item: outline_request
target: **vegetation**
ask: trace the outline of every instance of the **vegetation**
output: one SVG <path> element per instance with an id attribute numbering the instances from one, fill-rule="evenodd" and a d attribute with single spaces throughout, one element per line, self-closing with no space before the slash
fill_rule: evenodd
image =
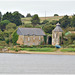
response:
<path id="1" fill-rule="evenodd" d="M 61 24 L 61 28 L 62 27 L 64 32 L 63 33 L 63 40 L 61 45 L 63 46 L 61 47 L 66 47 L 68 50 L 68 48 L 70 49 L 75 48 L 75 34 L 70 34 L 66 36 L 65 33 L 69 31 L 75 31 L 75 15 L 71 16 L 66 15 L 64 16 L 59 16 L 58 14 L 54 14 L 54 16 L 52 17 L 45 17 L 47 18 L 43 17 L 39 17 L 38 14 L 34 14 L 32 17 L 30 13 L 27 14 L 26 17 L 17 11 L 16 11 L 12 13 L 10 12 L 6 12 L 3 16 L 1 12 L 0 13 L 0 46 L 9 46 L 13 44 L 14 45 L 16 45 L 16 42 L 18 38 L 18 36 L 16 32 L 17 28 L 20 27 L 24 27 L 31 28 L 33 27 L 38 28 L 42 28 L 47 35 L 51 35 L 52 34 L 52 30 L 55 28 L 57 23 L 59 22 Z M 28 50 L 33 51 L 31 50 L 37 51 L 41 51 L 39 52 L 44 51 L 51 51 L 51 48 L 54 52 L 55 51 L 55 47 L 51 45 L 47 45 L 31 46 L 23 46 L 23 44 L 20 48 L 20 50 Z M 44 37 L 44 44 L 46 44 L 47 38 L 48 37 Z M 16 49 L 15 49 L 16 51 L 18 50 Z M 63 51 L 62 49 L 61 51 Z M 67 49 L 66 51 L 68 51 Z M 61 42 L 61 39 L 60 40 Z"/>
<path id="2" fill-rule="evenodd" d="M 75 48 L 66 48 L 64 49 L 60 50 L 63 52 L 75 52 Z"/>
<path id="3" fill-rule="evenodd" d="M 40 19 L 37 14 L 36 14 L 32 17 L 31 22 L 34 26 L 40 23 Z"/>
<path id="4" fill-rule="evenodd" d="M 54 16 L 60 16 L 58 14 L 54 14 Z"/>
<path id="5" fill-rule="evenodd" d="M 19 51 L 20 50 L 24 51 L 28 51 L 41 52 L 53 52 L 57 50 L 54 48 L 11 48 L 11 50 Z"/>

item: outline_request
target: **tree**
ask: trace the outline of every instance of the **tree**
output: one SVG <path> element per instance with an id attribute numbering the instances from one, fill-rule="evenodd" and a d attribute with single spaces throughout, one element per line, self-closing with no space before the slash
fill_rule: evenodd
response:
<path id="1" fill-rule="evenodd" d="M 17 30 L 15 30 L 12 34 L 12 42 L 15 46 L 18 39 L 18 37 Z"/>
<path id="2" fill-rule="evenodd" d="M 75 15 L 72 16 L 71 25 L 73 27 L 75 27 Z"/>
<path id="3" fill-rule="evenodd" d="M 41 23 L 44 24 L 49 23 L 49 21 L 47 20 L 45 20 Z"/>
<path id="4" fill-rule="evenodd" d="M 20 16 L 20 18 L 24 18 L 24 15 L 23 15 L 17 11 L 16 11 L 12 13 L 14 14 L 12 15 L 17 14 Z"/>
<path id="5" fill-rule="evenodd" d="M 52 34 L 52 30 L 56 27 L 53 25 L 45 25 L 43 28 L 43 30 L 47 33 Z"/>
<path id="6" fill-rule="evenodd" d="M 0 22 L 2 18 L 2 13 L 0 11 Z"/>
<path id="7" fill-rule="evenodd" d="M 32 17 L 30 13 L 29 13 L 25 16 L 28 17 Z"/>
<path id="8" fill-rule="evenodd" d="M 36 13 L 32 18 L 31 22 L 34 26 L 40 23 L 40 19 Z"/>
<path id="9" fill-rule="evenodd" d="M 0 28 L 0 40 L 3 41 L 4 39 L 2 30 Z"/>
<path id="10" fill-rule="evenodd" d="M 13 16 L 13 23 L 14 23 L 18 26 L 22 24 L 21 19 L 18 13 L 14 13 Z"/>
<path id="11" fill-rule="evenodd" d="M 5 29 L 7 24 L 11 22 L 8 20 L 4 20 L 0 22 L 0 28 L 3 32 L 4 30 Z"/>
<path id="12" fill-rule="evenodd" d="M 50 24 L 55 25 L 59 22 L 55 20 L 52 20 L 50 23 Z"/>
<path id="13" fill-rule="evenodd" d="M 14 29 L 15 31 L 16 27 L 16 24 L 14 23 L 8 23 L 10 24 L 6 25 L 6 30 L 9 30 Z"/>
<path id="14" fill-rule="evenodd" d="M 54 14 L 54 16 L 60 16 L 58 14 Z"/>
<path id="15" fill-rule="evenodd" d="M 61 27 L 65 28 L 69 26 L 70 26 L 71 21 L 71 17 L 70 19 L 69 16 L 66 15 L 61 19 L 59 21 L 61 25 Z"/>
<path id="16" fill-rule="evenodd" d="M 2 20 L 10 20 L 8 21 L 13 22 L 13 16 L 11 12 L 6 12 L 6 14 L 4 14 Z"/>
<path id="17" fill-rule="evenodd" d="M 13 23 L 14 23 L 18 26 L 22 24 L 21 19 L 21 17 L 19 13 L 17 12 L 12 13 L 10 12 L 11 13 L 7 12 L 8 13 L 4 14 L 2 20 L 8 20 Z"/>

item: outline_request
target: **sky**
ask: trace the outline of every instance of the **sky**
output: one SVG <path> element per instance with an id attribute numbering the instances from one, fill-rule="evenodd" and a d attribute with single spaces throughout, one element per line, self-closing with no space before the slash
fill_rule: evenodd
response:
<path id="1" fill-rule="evenodd" d="M 67 15 L 71 15 L 75 14 L 75 0 L 0 0 L 0 12 L 1 10 L 2 14 L 4 14 L 8 11 L 9 12 L 19 11 L 19 12 L 26 16 L 28 12 L 29 13 L 32 15 L 37 14 L 41 17 L 49 16 L 53 16 L 54 14 L 58 14 L 60 16 Z"/>

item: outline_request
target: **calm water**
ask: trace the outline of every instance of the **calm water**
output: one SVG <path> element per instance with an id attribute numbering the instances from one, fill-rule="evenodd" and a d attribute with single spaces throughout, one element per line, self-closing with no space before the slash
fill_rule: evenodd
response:
<path id="1" fill-rule="evenodd" d="M 36 54 L 11 54 L 5 53 L 7 54 L 3 53 L 0 53 L 0 74 L 3 74 L 1 73 L 6 74 L 15 74 L 13 73 L 18 74 L 40 74 L 38 73 L 43 74 L 52 74 L 50 73 L 54 74 L 58 73 L 61 74 L 59 73 L 66 74 L 64 73 L 69 74 L 75 74 L 75 56 L 65 55 L 50 55 Z"/>

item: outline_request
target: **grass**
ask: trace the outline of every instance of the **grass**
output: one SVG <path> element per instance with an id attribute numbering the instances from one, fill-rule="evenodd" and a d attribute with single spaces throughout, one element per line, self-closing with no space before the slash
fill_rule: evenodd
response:
<path id="1" fill-rule="evenodd" d="M 53 16 L 51 17 L 46 17 L 46 21 L 47 19 L 50 23 L 52 20 L 58 20 L 62 18 L 64 16 Z M 31 22 L 31 17 L 27 17 L 25 18 L 21 18 L 22 22 L 26 24 L 32 23 Z M 45 20 L 45 17 L 40 17 L 40 22 L 44 22 L 42 21 Z"/>
<path id="2" fill-rule="evenodd" d="M 13 49 L 15 48 L 11 48 L 11 50 L 18 50 L 27 51 L 40 52 L 53 52 L 57 50 L 54 48 L 18 48 L 20 49 L 17 48 Z"/>
<path id="3" fill-rule="evenodd" d="M 75 52 L 75 48 L 64 48 L 60 50 L 62 51 L 60 52 Z"/>

